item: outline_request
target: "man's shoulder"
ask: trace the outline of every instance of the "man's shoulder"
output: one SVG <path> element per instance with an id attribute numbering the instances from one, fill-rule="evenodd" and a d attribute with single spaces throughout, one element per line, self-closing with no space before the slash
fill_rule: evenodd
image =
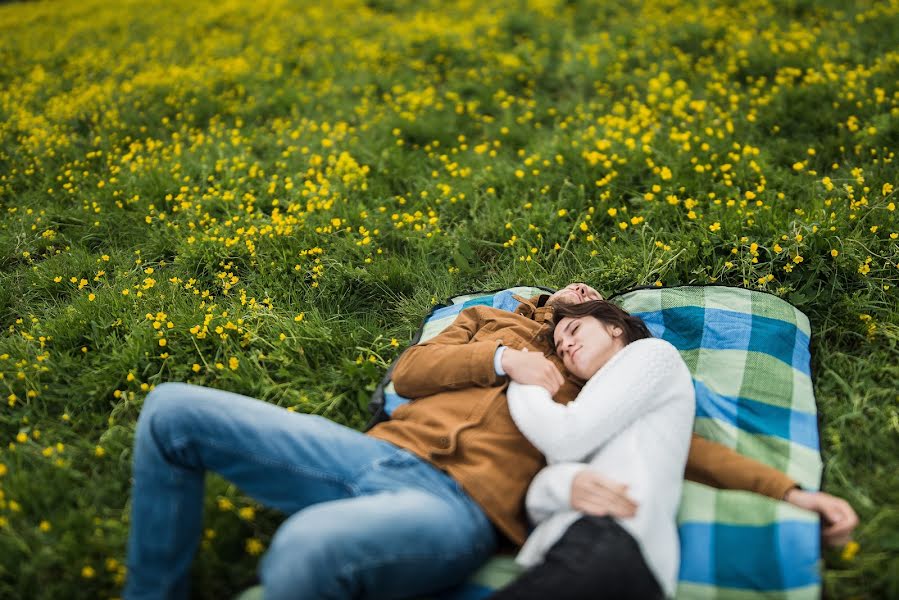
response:
<path id="1" fill-rule="evenodd" d="M 466 314 L 487 321 L 500 321 L 511 325 L 519 323 L 522 324 L 536 324 L 529 316 L 521 314 L 517 312 L 485 305 L 476 305 L 464 308 L 460 314 Z"/>

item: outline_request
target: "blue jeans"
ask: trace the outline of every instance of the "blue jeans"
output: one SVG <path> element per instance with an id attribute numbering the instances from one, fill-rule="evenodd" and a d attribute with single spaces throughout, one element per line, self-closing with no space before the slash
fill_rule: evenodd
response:
<path id="1" fill-rule="evenodd" d="M 181 383 L 163 383 L 148 395 L 138 421 L 134 445 L 131 522 L 128 544 L 126 599 L 188 598 L 188 573 L 201 536 L 205 471 L 216 471 L 263 504 L 289 515 L 278 528 L 258 567 L 266 600 L 301 599 L 402 598 L 431 593 L 461 582 L 493 554 L 497 541 L 495 531 L 481 509 L 448 474 L 396 446 L 317 416 L 294 413 L 265 402 L 225 391 Z"/>

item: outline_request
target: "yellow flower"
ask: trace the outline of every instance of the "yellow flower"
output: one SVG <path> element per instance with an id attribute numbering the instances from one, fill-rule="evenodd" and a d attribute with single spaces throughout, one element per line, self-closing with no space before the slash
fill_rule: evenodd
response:
<path id="1" fill-rule="evenodd" d="M 92 302 L 93 301 L 94 301 L 96 297 L 95 294 L 91 293 L 88 296 L 88 300 Z"/>
<path id="2" fill-rule="evenodd" d="M 48 521 L 44 520 L 42 520 L 39 525 L 40 530 L 43 532 L 47 532 L 51 529 L 51 525 Z"/>
<path id="3" fill-rule="evenodd" d="M 304 313 L 300 313 L 294 317 L 294 321 L 299 322 L 301 322 L 304 318 Z"/>
<path id="4" fill-rule="evenodd" d="M 830 254 L 832 257 L 836 257 L 839 255 L 839 251 L 835 249 L 830 250 Z"/>
<path id="5" fill-rule="evenodd" d="M 399 343 L 397 339 L 395 338 L 391 338 L 390 345 L 393 347 L 398 347 L 399 345 Z"/>
<path id="6" fill-rule="evenodd" d="M 233 509 L 234 507 L 233 503 L 229 499 L 225 498 L 219 498 L 217 502 L 219 510 L 224 511 L 228 511 Z"/>
<path id="7" fill-rule="evenodd" d="M 802 162 L 797 162 L 792 165 L 792 168 L 796 171 L 802 171 L 805 167 L 804 163 Z"/>
<path id="8" fill-rule="evenodd" d="M 844 547 L 841 554 L 841 558 L 845 561 L 850 561 L 854 559 L 860 548 L 860 545 L 855 541 L 849 541 Z"/>
<path id="9" fill-rule="evenodd" d="M 804 261 L 803 257 L 801 255 L 797 255 L 792 259 L 794 263 L 798 264 Z"/>
<path id="10" fill-rule="evenodd" d="M 882 187 L 882 194 L 883 196 L 887 196 L 892 192 L 894 188 L 892 184 L 890 183 L 884 183 Z"/>
<path id="11" fill-rule="evenodd" d="M 719 231 L 721 227 L 720 222 L 714 222 L 713 224 L 709 225 L 709 230 L 713 232 L 718 231 Z"/>
<path id="12" fill-rule="evenodd" d="M 229 360 L 229 367 L 231 370 L 235 370 L 238 368 L 239 364 L 239 360 L 235 357 L 231 357 Z"/>
<path id="13" fill-rule="evenodd" d="M 201 369 L 200 365 L 196 363 L 195 362 L 192 366 L 192 371 L 195 372 L 199 372 Z"/>
<path id="14" fill-rule="evenodd" d="M 158 344 L 159 342 L 159 346 L 164 347 L 167 345 L 167 340 L 164 338 L 160 338 Z"/>
<path id="15" fill-rule="evenodd" d="M 105 449 L 101 446 L 97 445 L 96 447 L 95 445 L 94 453 L 96 457 L 103 457 L 106 453 Z"/>
<path id="16" fill-rule="evenodd" d="M 239 517 L 245 520 L 253 520 L 255 516 L 255 510 L 251 507 L 247 506 L 242 508 L 238 510 Z"/>
<path id="17" fill-rule="evenodd" d="M 0 477 L 4 476 L 7 474 L 8 470 L 7 466 L 5 464 L 1 463 L 0 464 Z"/>
<path id="18" fill-rule="evenodd" d="M 88 566 L 84 566 L 81 572 L 81 576 L 86 579 L 92 579 L 95 575 L 95 571 L 92 567 Z"/>
<path id="19" fill-rule="evenodd" d="M 608 215 L 614 217 L 617 213 L 618 212 L 616 208 L 612 207 L 607 210 Z"/>
<path id="20" fill-rule="evenodd" d="M 255 556 L 260 554 L 264 550 L 264 546 L 258 539 L 254 538 L 250 538 L 246 540 L 245 548 L 248 554 Z"/>
<path id="21" fill-rule="evenodd" d="M 28 438 L 27 434 L 23 432 L 19 432 L 16 437 L 17 442 L 19 443 L 23 443 L 27 442 Z"/>

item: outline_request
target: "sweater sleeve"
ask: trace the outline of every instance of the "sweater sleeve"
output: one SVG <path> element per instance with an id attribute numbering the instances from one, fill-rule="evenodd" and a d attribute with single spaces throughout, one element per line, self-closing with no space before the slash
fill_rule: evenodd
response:
<path id="1" fill-rule="evenodd" d="M 435 394 L 444 391 L 474 387 L 488 387 L 505 381 L 494 371 L 493 358 L 499 344 L 499 340 L 471 341 L 483 323 L 480 307 L 469 307 L 461 311 L 453 323 L 441 333 L 426 342 L 415 345 L 407 349 L 398 360 L 391 375 L 397 393 L 408 398 L 418 398 Z"/>
<path id="2" fill-rule="evenodd" d="M 637 340 L 626 346 L 616 354 L 589 380 L 575 400 L 565 405 L 554 402 L 547 390 L 539 386 L 510 383 L 507 395 L 511 414 L 516 424 L 528 440 L 546 456 L 548 461 L 581 461 L 642 415 L 653 410 L 679 393 L 694 395 L 694 391 L 688 370 L 678 352 L 670 343 L 654 338 Z"/>
<path id="3" fill-rule="evenodd" d="M 780 471 L 749 457 L 743 455 L 719 443 L 705 439 L 694 433 L 692 439 L 685 474 L 686 479 L 719 488 L 749 491 L 781 500 L 789 489 L 797 486 L 796 482 Z"/>
<path id="4" fill-rule="evenodd" d="M 544 467 L 531 482 L 526 498 L 526 507 L 528 515 L 532 523 L 539 524 L 557 512 L 571 509 L 571 490 L 574 478 L 588 466 L 582 463 L 567 462 L 565 463 L 557 463 Z"/>

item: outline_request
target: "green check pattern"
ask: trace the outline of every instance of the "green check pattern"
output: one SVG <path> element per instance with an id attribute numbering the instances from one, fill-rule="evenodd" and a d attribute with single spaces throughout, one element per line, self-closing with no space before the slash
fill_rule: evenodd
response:
<path id="1" fill-rule="evenodd" d="M 811 332 L 808 318 L 792 305 L 771 294 L 720 285 L 640 289 L 614 296 L 609 300 L 643 319 L 654 336 L 668 340 L 679 349 L 692 374 L 697 392 L 696 432 L 787 473 L 805 489 L 819 489 L 822 467 L 818 443 L 817 414 L 810 373 L 809 343 Z M 686 481 L 678 521 L 681 543 L 681 568 L 676 598 L 712 600 L 785 600 L 820 598 L 820 570 L 819 525 L 816 515 L 773 499 L 746 492 L 721 490 Z M 482 568 L 467 584 L 441 596 L 441 600 L 478 600 L 514 579 L 518 569 L 508 556 L 498 556 Z M 497 293 L 456 297 L 449 302 L 452 309 L 427 320 L 422 340 L 439 333 L 463 307 L 478 303 L 515 310 Z M 514 289 L 523 298 L 542 293 L 537 289 Z"/>

